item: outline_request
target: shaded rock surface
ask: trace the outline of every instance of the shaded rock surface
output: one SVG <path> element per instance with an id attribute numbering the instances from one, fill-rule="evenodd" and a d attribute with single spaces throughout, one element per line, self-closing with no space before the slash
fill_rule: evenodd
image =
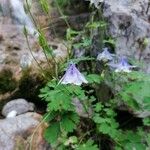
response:
<path id="1" fill-rule="evenodd" d="M 144 62 L 144 65 L 142 67 L 144 71 L 150 73 L 150 12 L 149 5 L 150 5 L 148 0 L 105 0 L 104 3 L 103 9 L 103 13 L 109 24 L 109 29 L 108 31 L 109 35 L 116 39 L 116 46 L 115 50 L 117 54 L 122 55 L 126 55 L 130 57 L 140 61 L 140 62 Z"/>
<path id="2" fill-rule="evenodd" d="M 13 118 L 1 119 L 0 122 L 0 149 L 3 150 L 12 150 L 21 148 L 25 150 L 25 149 L 29 149 L 29 144 L 33 143 L 32 144 L 33 147 L 34 145 L 34 150 L 48 150 L 50 149 L 49 145 L 45 142 L 42 136 L 43 131 L 42 133 L 41 131 L 43 127 L 40 127 L 36 133 L 33 137 L 32 141 L 31 141 L 29 137 L 30 137 L 39 123 L 40 123 L 41 117 L 39 114 L 35 113 L 27 113 L 15 117 Z"/>

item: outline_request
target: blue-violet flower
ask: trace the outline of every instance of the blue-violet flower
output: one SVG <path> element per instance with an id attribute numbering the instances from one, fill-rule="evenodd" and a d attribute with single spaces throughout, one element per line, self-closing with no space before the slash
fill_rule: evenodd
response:
<path id="1" fill-rule="evenodd" d="M 111 54 L 108 50 L 108 48 L 104 48 L 103 52 L 98 54 L 97 59 L 97 60 L 105 62 L 112 60 L 113 60 L 113 54 Z"/>
<path id="2" fill-rule="evenodd" d="M 127 72 L 127 73 L 131 72 L 131 69 L 136 67 L 137 66 L 133 66 L 129 64 L 126 58 L 127 57 L 121 57 L 118 63 L 116 64 L 112 62 L 108 64 L 110 67 L 115 68 L 115 72 Z"/>
<path id="3" fill-rule="evenodd" d="M 68 69 L 67 68 L 66 72 L 59 82 L 59 83 L 64 84 L 70 84 L 81 85 L 83 83 L 88 83 L 88 82 L 85 78 L 79 71 L 76 67 L 74 63 L 70 63 Z"/>

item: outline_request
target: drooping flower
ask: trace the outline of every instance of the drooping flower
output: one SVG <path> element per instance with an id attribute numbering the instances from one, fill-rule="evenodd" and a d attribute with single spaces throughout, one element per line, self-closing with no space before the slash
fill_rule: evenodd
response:
<path id="1" fill-rule="evenodd" d="M 129 64 L 126 58 L 127 57 L 121 57 L 118 63 L 116 63 L 116 64 L 112 62 L 108 64 L 110 67 L 115 68 L 115 72 L 127 72 L 128 73 L 132 71 L 130 70 L 134 68 L 137 66 L 133 66 Z"/>
<path id="2" fill-rule="evenodd" d="M 59 83 L 64 84 L 70 84 L 81 85 L 83 83 L 88 83 L 88 82 L 83 75 L 83 73 L 82 75 L 76 67 L 74 63 L 70 63 L 66 71 L 66 72 L 59 82 Z"/>
<path id="3" fill-rule="evenodd" d="M 108 50 L 108 48 L 104 48 L 103 52 L 98 54 L 97 59 L 97 60 L 105 62 L 113 60 L 113 54 L 111 54 Z"/>

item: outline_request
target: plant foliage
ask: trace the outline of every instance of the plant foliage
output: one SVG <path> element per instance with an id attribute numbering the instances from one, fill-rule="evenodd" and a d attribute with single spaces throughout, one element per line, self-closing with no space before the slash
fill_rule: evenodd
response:
<path id="1" fill-rule="evenodd" d="M 55 75 L 50 76 L 53 77 L 48 80 L 46 85 L 40 91 L 39 97 L 47 103 L 46 115 L 44 117 L 45 121 L 47 122 L 48 126 L 44 133 L 44 137 L 51 145 L 53 150 L 96 150 L 100 149 L 127 150 L 150 150 L 150 132 L 146 129 L 150 127 L 150 75 L 137 70 L 135 71 L 131 70 L 131 68 L 136 68 L 124 62 L 120 72 L 113 69 L 107 61 L 98 61 L 95 54 L 96 41 L 100 40 L 101 47 L 105 47 L 109 50 L 115 48 L 115 39 L 113 39 L 106 34 L 107 23 L 100 14 L 100 11 L 94 9 L 89 20 L 84 27 L 82 31 L 77 31 L 70 26 L 66 19 L 64 19 L 68 26 L 65 39 L 68 50 L 68 57 L 65 63 L 56 63 L 53 53 L 53 49 L 49 46 L 48 42 L 43 33 L 38 28 L 39 34 L 39 44 L 42 48 L 47 60 L 51 59 L 55 67 Z M 133 119 L 125 120 L 126 116 L 121 116 L 121 120 L 118 116 L 122 109 L 130 114 L 135 118 L 139 118 L 141 120 L 141 124 L 135 123 L 135 125 L 131 125 L 130 122 Z M 64 75 L 64 70 L 68 71 L 70 76 L 64 78 L 68 80 L 72 79 L 70 84 L 62 84 L 60 81 L 60 77 Z M 45 0 L 39 0 L 43 10 L 47 13 L 49 12 L 48 2 Z M 57 0 L 56 4 L 62 8 L 69 4 L 70 6 L 70 1 Z M 79 70 L 67 70 L 66 67 L 69 63 L 67 62 L 71 62 L 77 65 Z M 101 7 L 103 2 L 104 1 L 94 1 L 90 0 L 91 4 L 97 7 Z M 77 85 L 75 81 L 81 79 L 85 81 L 81 86 Z M 118 62 L 118 56 L 113 53 L 114 58 L 113 63 Z M 96 34 L 100 35 L 99 40 L 97 36 L 95 37 L 95 32 L 100 32 Z M 75 57 L 75 55 L 79 50 L 79 55 Z M 112 64 L 115 66 L 120 67 L 120 65 Z M 78 73 L 81 69 L 83 73 Z M 26 36 L 27 36 L 27 32 L 24 31 Z M 85 52 L 80 54 L 81 51 Z M 58 7 L 61 13 L 60 7 Z"/>

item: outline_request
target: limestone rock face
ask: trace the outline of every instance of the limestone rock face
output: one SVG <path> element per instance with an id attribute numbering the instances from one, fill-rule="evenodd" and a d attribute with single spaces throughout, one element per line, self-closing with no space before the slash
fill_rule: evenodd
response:
<path id="1" fill-rule="evenodd" d="M 117 54 L 122 55 L 126 55 L 130 57 L 137 59 L 135 60 L 140 60 L 140 62 L 144 62 L 144 64 L 142 67 L 144 71 L 150 73 L 150 17 L 149 0 L 105 0 L 104 3 L 103 9 L 103 13 L 109 24 L 109 28 L 108 31 L 109 35 L 115 39 L 116 39 L 116 48 L 115 50 Z"/>
<path id="2" fill-rule="evenodd" d="M 44 70 L 45 71 L 50 72 L 49 74 L 54 70 L 51 58 L 49 58 L 49 63 L 47 63 L 47 60 L 44 53 L 42 49 L 39 45 L 37 41 L 39 40 L 32 36 L 28 37 L 30 48 L 29 50 L 29 48 L 26 40 L 24 35 L 23 34 L 22 30 L 20 30 L 20 25 L 13 24 L 10 17 L 4 17 L 0 16 L 0 100 L 3 99 L 7 99 L 8 96 L 5 97 L 7 98 L 3 98 L 5 93 L 12 92 L 13 92 L 18 89 L 19 86 L 22 85 L 22 81 L 26 80 L 30 80 L 31 81 L 28 85 L 28 89 L 32 89 L 35 87 L 35 91 L 39 86 L 33 86 L 32 84 L 30 88 L 29 84 L 33 81 L 35 83 L 43 82 L 44 79 L 41 73 L 42 73 L 41 68 Z M 68 55 L 66 46 L 59 40 L 58 39 L 56 43 L 54 39 L 51 38 L 51 37 L 47 31 L 46 37 L 48 40 L 49 45 L 54 47 L 54 52 L 56 61 L 64 61 L 67 56 Z M 26 90 L 24 90 L 23 93 L 26 93 Z M 32 92 L 27 92 L 29 93 L 33 93 L 34 89 Z M 27 81 L 23 83 L 27 84 Z M 39 64 L 41 67 L 39 69 Z M 1 93 L 2 95 L 3 93 L 2 98 L 1 97 Z M 16 96 L 19 97 L 21 96 Z"/>
<path id="3" fill-rule="evenodd" d="M 42 116 L 36 113 L 27 113 L 11 118 L 1 119 L 0 122 L 0 149 L 3 150 L 8 150 L 21 149 L 25 149 L 23 150 L 29 149 L 29 148 L 31 144 L 31 148 L 35 150 L 50 150 L 50 148 L 48 144 L 45 141 L 42 136 L 44 127 L 42 124 L 36 131 L 34 135 L 33 134 L 36 128 L 39 124 L 41 120 Z M 32 136 L 32 140 L 29 139 L 31 139 L 30 136 Z"/>

